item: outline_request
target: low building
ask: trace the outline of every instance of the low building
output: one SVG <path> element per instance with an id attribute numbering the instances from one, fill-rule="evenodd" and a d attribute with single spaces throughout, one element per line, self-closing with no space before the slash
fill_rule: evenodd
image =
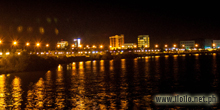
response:
<path id="1" fill-rule="evenodd" d="M 220 48 L 220 40 L 213 40 L 213 42 L 212 47 L 215 48 Z"/>
<path id="2" fill-rule="evenodd" d="M 123 47 L 122 45 L 123 49 L 131 49 L 136 48 L 137 45 L 134 43 L 124 43 Z"/>
<path id="3" fill-rule="evenodd" d="M 57 42 L 57 49 L 67 49 L 68 43 L 68 41 L 61 41 Z"/>
<path id="4" fill-rule="evenodd" d="M 189 40 L 191 41 L 180 41 L 180 47 L 184 48 L 188 50 L 189 49 L 191 49 L 195 47 L 195 41 L 193 40 Z"/>

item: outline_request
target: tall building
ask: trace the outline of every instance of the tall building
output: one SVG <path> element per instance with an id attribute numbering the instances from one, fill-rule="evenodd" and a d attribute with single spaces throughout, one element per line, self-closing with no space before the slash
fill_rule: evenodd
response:
<path id="1" fill-rule="evenodd" d="M 110 41 L 110 49 L 113 49 L 111 50 L 116 49 L 121 49 L 123 44 L 124 44 L 124 35 L 123 34 L 119 35 L 121 36 L 117 35 L 109 37 Z"/>
<path id="2" fill-rule="evenodd" d="M 79 38 L 73 39 L 74 42 L 74 46 L 76 47 L 80 47 L 81 43 L 81 39 Z"/>
<path id="3" fill-rule="evenodd" d="M 142 48 L 146 47 L 149 48 L 150 46 L 150 40 L 149 35 L 139 35 L 137 39 L 138 39 L 138 48 Z"/>

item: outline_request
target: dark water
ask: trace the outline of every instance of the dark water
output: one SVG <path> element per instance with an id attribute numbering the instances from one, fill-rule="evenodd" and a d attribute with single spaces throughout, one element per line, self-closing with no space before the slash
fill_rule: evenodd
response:
<path id="1" fill-rule="evenodd" d="M 81 62 L 75 62 L 65 65 L 60 65 L 55 69 L 45 72 L 39 72 L 17 73 L 0 75 L 0 109 L 7 109 L 11 108 L 16 109 L 22 108 L 31 109 L 37 108 L 38 109 L 50 109 L 48 108 L 57 109 L 71 109 L 75 110 L 82 109 L 88 110 L 92 109 L 94 110 L 99 109 L 103 110 L 126 109 L 162 109 L 167 108 L 171 109 L 192 108 L 200 109 L 203 108 L 215 109 L 220 107 L 218 105 L 206 106 L 201 105 L 197 106 L 189 106 L 185 107 L 180 105 L 176 106 L 163 106 L 155 105 L 152 99 L 155 94 L 170 93 L 168 94 L 181 93 L 197 94 L 200 93 L 214 93 L 219 94 L 219 88 L 220 56 L 216 55 L 208 55 L 204 56 L 200 55 L 191 56 L 153 57 L 146 57 L 131 59 L 111 60 L 106 61 L 102 60 Z"/>

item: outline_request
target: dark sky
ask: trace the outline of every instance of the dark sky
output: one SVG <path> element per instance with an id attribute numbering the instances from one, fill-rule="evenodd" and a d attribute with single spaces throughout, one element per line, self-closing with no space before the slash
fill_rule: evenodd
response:
<path id="1" fill-rule="evenodd" d="M 73 2 L 61 1 L 43 1 L 39 0 L 34 2 L 9 2 L 0 4 L 0 33 L 1 37 L 8 40 L 16 38 L 24 41 L 27 39 L 39 39 L 43 42 L 56 42 L 61 39 L 70 41 L 76 37 L 81 37 L 83 42 L 86 44 L 109 44 L 109 36 L 124 34 L 125 38 L 125 42 L 137 42 L 137 36 L 139 35 L 146 34 L 150 36 L 151 44 L 157 43 L 162 45 L 166 43 L 170 44 L 173 43 L 177 43 L 181 40 L 200 38 L 205 38 L 220 39 L 219 8 L 213 4 L 209 5 L 205 3 L 202 5 L 185 3 L 173 4 L 167 4 L 159 3 L 162 5 L 154 4 L 150 4 L 146 2 L 123 2 L 115 1 L 91 2 L 77 1 Z M 46 30 L 44 34 L 38 34 L 38 27 L 42 27 Z M 31 33 L 26 32 L 26 27 L 32 27 L 34 31 Z M 24 28 L 22 32 L 17 32 L 17 26 L 21 26 Z M 54 30 L 56 27 L 59 31 L 58 35 L 54 34 Z"/>

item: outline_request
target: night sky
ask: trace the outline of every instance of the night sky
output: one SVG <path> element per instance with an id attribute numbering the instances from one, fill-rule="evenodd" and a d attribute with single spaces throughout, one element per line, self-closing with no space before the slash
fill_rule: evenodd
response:
<path id="1" fill-rule="evenodd" d="M 145 1 L 136 3 L 132 2 L 105 1 L 101 2 L 86 2 L 82 1 L 72 2 L 61 1 L 57 2 L 53 1 L 38 1 L 32 2 L 14 2 L 0 3 L 0 37 L 5 41 L 9 41 L 12 39 L 17 39 L 22 42 L 25 42 L 25 40 L 55 43 L 61 39 L 66 40 L 71 42 L 73 38 L 80 37 L 84 44 L 105 44 L 109 45 L 109 36 L 124 34 L 125 38 L 125 43 L 137 42 L 137 35 L 150 35 L 151 44 L 157 44 L 161 45 L 166 43 L 167 44 L 179 43 L 180 40 L 186 40 L 200 38 L 220 39 L 219 7 L 212 5 L 208 5 L 205 3 L 202 5 L 185 3 L 171 4 L 167 5 L 159 3 L 163 5 L 154 4 L 150 4 Z M 43 27 L 45 30 L 44 34 L 39 33 L 39 27 Z M 17 31 L 18 26 L 22 26 L 22 32 Z M 54 30 L 55 28 L 59 30 L 59 34 L 55 34 Z M 32 28 L 31 32 L 26 31 L 28 27 Z"/>

